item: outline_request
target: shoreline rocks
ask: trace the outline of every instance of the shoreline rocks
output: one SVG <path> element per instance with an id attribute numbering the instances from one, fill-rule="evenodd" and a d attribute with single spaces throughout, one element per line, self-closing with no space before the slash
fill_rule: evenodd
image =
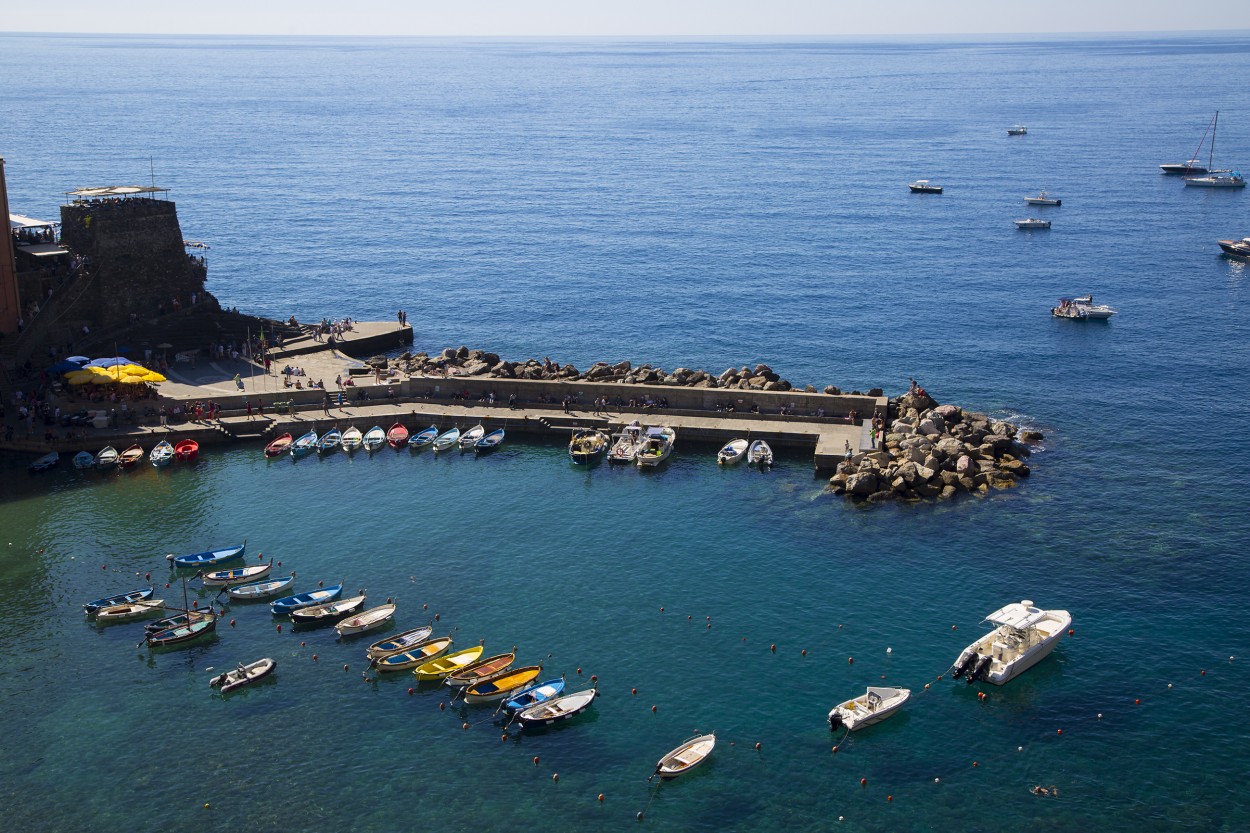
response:
<path id="1" fill-rule="evenodd" d="M 965 411 L 953 404 L 940 405 L 926 394 L 917 391 L 891 400 L 883 436 L 878 435 L 878 450 L 857 454 L 839 464 L 829 482 L 831 492 L 871 503 L 895 500 L 949 499 L 960 493 L 987 495 L 991 490 L 1013 488 L 1032 473 L 1026 461 L 1032 451 L 1023 443 L 1043 440 L 1043 435 L 1036 431 L 1021 431 L 1009 422 L 992 420 L 985 414 Z"/>

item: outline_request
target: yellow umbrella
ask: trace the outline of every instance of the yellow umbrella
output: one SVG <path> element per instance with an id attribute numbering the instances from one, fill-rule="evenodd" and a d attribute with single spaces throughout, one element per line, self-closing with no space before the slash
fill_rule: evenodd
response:
<path id="1" fill-rule="evenodd" d="M 66 379 L 72 382 L 77 379 L 85 380 L 89 380 L 93 374 L 92 374 L 90 370 L 80 369 L 63 374 Z"/>
<path id="2" fill-rule="evenodd" d="M 159 373 L 152 371 L 143 376 L 144 381 L 151 383 L 158 383 L 167 381 L 166 377 Z"/>
<path id="3" fill-rule="evenodd" d="M 144 375 L 151 371 L 144 367 L 133 363 L 120 366 L 120 372 L 123 374 L 127 374 L 139 376 Z"/>
<path id="4" fill-rule="evenodd" d="M 137 376 L 126 375 L 128 376 L 123 376 L 118 380 L 120 384 L 142 384 L 146 383 L 145 377 Z"/>
<path id="5" fill-rule="evenodd" d="M 110 376 L 96 374 L 89 381 L 94 384 L 110 384 L 118 380 Z"/>
<path id="6" fill-rule="evenodd" d="M 86 374 L 68 379 L 68 384 L 73 385 L 82 385 L 91 383 L 96 377 L 92 374 Z"/>

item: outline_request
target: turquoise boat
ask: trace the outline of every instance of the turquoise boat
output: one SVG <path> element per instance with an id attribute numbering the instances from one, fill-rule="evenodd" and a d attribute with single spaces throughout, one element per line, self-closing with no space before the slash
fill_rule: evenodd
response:
<path id="1" fill-rule="evenodd" d="M 285 597 L 274 601 L 271 605 L 271 612 L 275 615 L 288 615 L 293 611 L 334 600 L 341 595 L 343 588 L 343 583 L 334 586 Z"/>
<path id="2" fill-rule="evenodd" d="M 165 557 L 177 568 L 201 568 L 224 563 L 244 557 L 246 545 L 246 539 L 243 544 L 216 550 L 175 557 L 171 554 Z"/>
<path id="3" fill-rule="evenodd" d="M 415 433 L 409 438 L 408 444 L 409 450 L 420 450 L 432 444 L 438 435 L 438 426 L 432 425 L 419 432 Z"/>
<path id="4" fill-rule="evenodd" d="M 315 431 L 309 431 L 294 441 L 290 447 L 290 452 L 293 458 L 298 458 L 306 456 L 317 448 L 318 436 Z"/>
<path id="5" fill-rule="evenodd" d="M 211 615 L 204 618 L 161 631 L 149 632 L 144 636 L 148 645 L 152 647 L 158 647 L 188 642 L 201 636 L 214 632 L 216 627 L 217 617 Z"/>
<path id="6" fill-rule="evenodd" d="M 562 677 L 546 681 L 532 686 L 523 690 L 505 702 L 503 709 L 510 715 L 560 695 L 565 687 L 565 681 Z"/>

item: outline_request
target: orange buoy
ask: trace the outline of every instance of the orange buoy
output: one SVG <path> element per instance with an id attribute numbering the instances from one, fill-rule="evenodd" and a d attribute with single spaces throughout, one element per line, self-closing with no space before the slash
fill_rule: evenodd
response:
<path id="1" fill-rule="evenodd" d="M 538 765 L 540 760 L 539 756 L 534 756 L 532 760 L 534 765 Z"/>
<path id="2" fill-rule="evenodd" d="M 604 794 L 600 792 L 597 799 L 600 803 L 604 801 Z"/>
<path id="3" fill-rule="evenodd" d="M 1205 669 L 1202 669 L 1200 673 L 1201 676 L 1205 676 L 1206 674 L 1206 673 Z"/>
<path id="4" fill-rule="evenodd" d="M 506 732 L 502 734 L 501 735 L 501 741 L 507 741 L 508 737 L 507 733 Z"/>
<path id="5" fill-rule="evenodd" d="M 107 570 L 107 565 L 105 564 L 106 565 L 102 565 L 102 570 Z"/>
<path id="6" fill-rule="evenodd" d="M 867 779 L 862 777 L 860 780 L 860 786 L 862 787 L 866 787 L 867 781 Z"/>
<path id="7" fill-rule="evenodd" d="M 597 675 L 591 675 L 590 680 L 591 678 L 592 683 L 597 681 Z"/>
<path id="8" fill-rule="evenodd" d="M 198 600 L 194 600 L 193 599 L 192 604 L 193 609 L 197 609 L 198 607 Z"/>
<path id="9" fill-rule="evenodd" d="M 756 742 L 754 747 L 757 752 L 761 749 L 762 745 L 760 742 Z"/>
<path id="10" fill-rule="evenodd" d="M 838 748 L 840 748 L 836 745 L 831 748 L 832 753 L 836 754 L 838 752 Z"/>
<path id="11" fill-rule="evenodd" d="M 925 690 L 929 690 L 931 684 L 927 683 L 923 685 Z"/>
<path id="12" fill-rule="evenodd" d="M 892 795 L 888 795 L 887 798 L 887 802 L 892 802 L 893 798 Z"/>
<path id="13" fill-rule="evenodd" d="M 1057 735 L 1062 735 L 1063 731 L 1062 729 L 1057 729 Z"/>
<path id="14" fill-rule="evenodd" d="M 653 713 L 657 712 L 657 707 L 658 706 L 654 705 L 650 708 Z"/>
<path id="15" fill-rule="evenodd" d="M 979 767 L 979 762 L 975 761 L 971 764 L 974 768 Z"/>
<path id="16" fill-rule="evenodd" d="M 689 620 L 687 621 L 691 621 L 693 617 L 691 616 L 693 615 L 688 615 L 687 619 Z"/>
<path id="17" fill-rule="evenodd" d="M 236 624 L 236 620 L 232 618 L 229 622 L 229 626 L 234 627 Z"/>
<path id="18" fill-rule="evenodd" d="M 318 655 L 317 654 L 313 654 L 312 657 L 312 659 L 315 663 L 318 659 Z"/>
<path id="19" fill-rule="evenodd" d="M 1139 705 L 1141 704 L 1141 700 L 1139 699 L 1135 699 L 1135 705 Z"/>
<path id="20" fill-rule="evenodd" d="M 631 690 L 631 693 L 636 696 L 637 692 L 637 688 L 635 687 L 634 686 Z"/>
<path id="21" fill-rule="evenodd" d="M 414 695 L 415 691 L 415 689 L 411 687 L 410 686 L 407 690 L 408 695 L 410 696 Z"/>
<path id="22" fill-rule="evenodd" d="M 276 627 L 276 631 L 280 633 L 282 632 L 282 625 L 277 623 Z"/>
<path id="23" fill-rule="evenodd" d="M 1070 629 L 1066 632 L 1068 636 L 1073 636 L 1074 634 L 1074 629 Z"/>
<path id="24" fill-rule="evenodd" d="M 300 647 L 304 647 L 306 646 L 306 642 L 302 641 L 301 640 Z"/>

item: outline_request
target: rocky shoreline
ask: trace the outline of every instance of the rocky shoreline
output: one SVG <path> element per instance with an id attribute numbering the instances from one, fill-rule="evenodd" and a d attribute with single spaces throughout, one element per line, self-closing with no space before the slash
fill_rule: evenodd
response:
<path id="1" fill-rule="evenodd" d="M 892 419 L 877 438 L 879 450 L 858 454 L 839 464 L 828 485 L 833 493 L 872 503 L 893 500 L 949 499 L 960 493 L 987 494 L 993 489 L 1013 488 L 1032 471 L 1025 461 L 1032 452 L 1027 444 L 1043 440 L 1041 432 L 1019 429 L 1008 422 L 991 420 L 986 414 L 966 411 L 952 404 L 940 405 L 925 393 L 908 393 L 890 402 Z"/>

